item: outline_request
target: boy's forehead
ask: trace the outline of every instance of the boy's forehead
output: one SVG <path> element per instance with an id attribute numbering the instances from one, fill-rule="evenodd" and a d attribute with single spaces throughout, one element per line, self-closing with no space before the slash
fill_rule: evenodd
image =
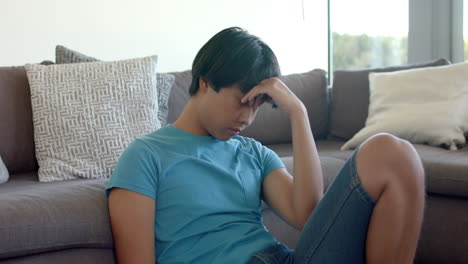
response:
<path id="1" fill-rule="evenodd" d="M 246 93 L 243 92 L 243 88 L 239 83 L 235 84 L 229 87 L 223 88 L 225 89 L 229 89 L 231 93 L 235 94 L 236 95 L 244 96 Z"/>

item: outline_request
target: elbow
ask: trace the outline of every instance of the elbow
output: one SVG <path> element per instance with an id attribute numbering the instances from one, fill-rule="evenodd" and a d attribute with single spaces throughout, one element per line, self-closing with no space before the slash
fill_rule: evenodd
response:
<path id="1" fill-rule="evenodd" d="M 293 227 L 299 231 L 302 231 L 307 222 L 309 217 L 296 217 L 295 221 L 292 224 Z"/>
<path id="2" fill-rule="evenodd" d="M 309 207 L 304 209 L 297 213 L 295 218 L 294 225 L 298 230 L 302 230 L 318 204 L 323 196 L 324 195 L 319 195 L 321 196 L 317 196 L 315 200 L 311 203 Z"/>
<path id="3" fill-rule="evenodd" d="M 302 231 L 302 230 L 307 222 L 309 218 L 310 217 L 312 212 L 308 213 L 296 214 L 296 217 L 295 217 L 293 222 L 291 223 L 297 230 Z"/>
<path id="4" fill-rule="evenodd" d="M 299 231 L 302 231 L 304 227 L 306 222 L 302 223 L 303 222 L 299 223 L 297 223 L 293 226 Z"/>
<path id="5" fill-rule="evenodd" d="M 305 216 L 297 219 L 294 226 L 295 226 L 295 228 L 301 231 L 302 231 L 302 230 L 307 222 L 311 214 L 306 216 Z"/>

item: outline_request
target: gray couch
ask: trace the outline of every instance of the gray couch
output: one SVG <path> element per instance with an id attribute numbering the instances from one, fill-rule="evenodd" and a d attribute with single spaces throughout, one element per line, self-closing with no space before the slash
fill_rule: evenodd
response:
<path id="1" fill-rule="evenodd" d="M 0 263 L 115 263 L 113 245 L 106 200 L 103 190 L 107 180 L 78 180 L 48 183 L 38 183 L 37 171 L 38 167 L 35 155 L 29 84 L 23 67 L 0 67 L 0 153 L 11 175 L 9 182 L 0 185 Z M 283 80 L 307 106 L 312 129 L 316 139 L 326 186 L 330 183 L 352 151 L 339 151 L 342 144 L 364 126 L 367 113 L 369 90 L 367 76 L 370 71 L 393 71 L 410 67 L 434 66 L 447 64 L 447 60 L 438 60 L 427 64 L 353 71 L 335 71 L 332 89 L 327 88 L 326 73 L 321 70 L 284 76 Z M 427 204 L 424 223 L 415 263 L 468 263 L 468 147 L 455 151 L 423 145 L 415 145 L 423 161 L 427 178 Z M 278 153 L 287 166 L 288 170 L 292 169 L 291 133 L 288 118 L 281 111 L 267 107 L 262 107 L 255 122 L 242 134 L 257 139 Z M 187 92 L 191 77 L 190 71 L 173 73 L 176 77 L 169 101 L 168 122 L 173 122 L 180 114 L 189 97 Z M 299 232 L 283 222 L 265 205 L 263 211 L 265 225 L 281 241 L 293 249 Z"/>

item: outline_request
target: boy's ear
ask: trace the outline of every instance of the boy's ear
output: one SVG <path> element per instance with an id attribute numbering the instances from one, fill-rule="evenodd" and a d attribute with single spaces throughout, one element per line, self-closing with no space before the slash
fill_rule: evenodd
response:
<path id="1" fill-rule="evenodd" d="M 207 92 L 210 87 L 209 82 L 209 81 L 202 77 L 200 77 L 199 80 L 199 90 L 204 93 Z"/>

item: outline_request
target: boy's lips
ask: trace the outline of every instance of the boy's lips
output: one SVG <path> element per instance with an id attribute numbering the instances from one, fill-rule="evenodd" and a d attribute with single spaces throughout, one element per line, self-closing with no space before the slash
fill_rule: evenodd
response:
<path id="1" fill-rule="evenodd" d="M 235 128 L 231 128 L 229 129 L 228 129 L 230 133 L 230 134 L 234 135 L 238 135 L 240 133 L 240 129 Z"/>

